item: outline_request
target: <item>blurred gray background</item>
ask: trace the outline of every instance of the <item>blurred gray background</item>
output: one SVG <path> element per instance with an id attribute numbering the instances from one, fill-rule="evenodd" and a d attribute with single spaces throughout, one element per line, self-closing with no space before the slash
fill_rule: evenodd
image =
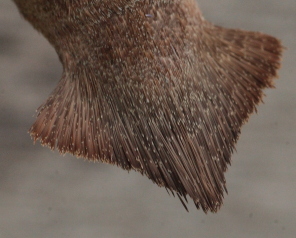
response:
<path id="1" fill-rule="evenodd" d="M 68 155 L 63 157 L 59 154 L 32 142 L 27 131 L 33 122 L 36 108 L 44 101 L 55 86 L 60 77 L 62 69 L 57 56 L 47 41 L 22 19 L 13 3 L 7 0 L 0 0 L 0 234 L 0 238 L 20 237 L 24 238 L 47 237 L 131 238 L 166 237 L 178 238 L 197 237 L 209 238 L 216 237 L 222 238 L 239 237 L 247 238 L 262 237 L 296 237 L 296 85 L 296 0 L 279 0 L 202 0 L 198 1 L 206 19 L 222 26 L 265 32 L 280 38 L 287 49 L 284 53 L 283 65 L 280 71 L 275 90 L 266 90 L 265 104 L 259 106 L 258 113 L 252 116 L 248 124 L 243 127 L 242 134 L 233 157 L 233 163 L 226 175 L 229 193 L 225 198 L 223 208 L 216 214 L 206 214 L 196 209 L 192 202 L 189 203 L 189 214 L 185 210 L 178 199 L 168 195 L 164 188 L 159 188 L 146 178 L 134 172 L 129 173 L 113 166 L 86 162 Z"/>

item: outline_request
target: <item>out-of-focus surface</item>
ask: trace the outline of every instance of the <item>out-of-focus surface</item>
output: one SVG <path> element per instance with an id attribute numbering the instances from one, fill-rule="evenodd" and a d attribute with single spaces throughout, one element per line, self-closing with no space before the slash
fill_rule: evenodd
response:
<path id="1" fill-rule="evenodd" d="M 35 109 L 44 101 L 55 86 L 60 77 L 62 69 L 57 56 L 46 40 L 21 18 L 13 2 L 1 0 L 0 5 L 0 238 L 20 237 L 25 238 L 46 237 L 99 237 L 104 238 L 139 237 L 143 238 L 154 237 L 178 237 L 228 238 L 235 237 L 252 238 L 256 237 L 285 238 L 296 237 L 296 81 L 296 0 L 254 0 L 245 1 L 235 0 L 200 0 L 199 5 L 207 19 L 221 26 L 264 32 L 280 38 L 287 49 L 284 53 L 283 65 L 279 73 L 280 78 L 276 82 L 276 90 L 266 90 L 265 104 L 258 106 L 258 114 L 252 116 L 248 124 L 243 127 L 242 134 L 233 157 L 233 163 L 226 175 L 229 194 L 225 196 L 224 205 L 218 213 L 205 215 L 202 211 L 196 210 L 192 202 L 189 203 L 189 214 L 185 210 L 178 199 L 168 195 L 164 188 L 159 188 L 146 178 L 134 172 L 129 173 L 111 165 L 95 164 L 76 159 L 69 155 L 62 157 L 58 153 L 42 147 L 38 143 L 34 146 L 27 131 L 33 122 Z"/>

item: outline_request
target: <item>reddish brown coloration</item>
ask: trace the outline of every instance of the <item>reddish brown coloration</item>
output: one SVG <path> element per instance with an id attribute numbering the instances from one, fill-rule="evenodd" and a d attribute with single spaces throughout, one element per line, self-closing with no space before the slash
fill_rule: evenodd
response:
<path id="1" fill-rule="evenodd" d="M 64 67 L 63 75 L 57 87 L 46 102 L 39 108 L 37 119 L 30 131 L 33 138 L 53 149 L 57 148 L 62 153 L 68 152 L 80 157 L 117 165 L 127 170 L 134 169 L 145 175 L 157 184 L 177 193 L 183 204 L 187 194 L 193 199 L 197 207 L 215 212 L 222 203 L 225 180 L 224 175 L 241 128 L 262 98 L 262 89 L 273 86 L 272 78 L 276 77 L 276 72 L 280 65 L 281 43 L 273 37 L 260 33 L 226 29 L 215 26 L 204 20 L 194 0 L 69 0 L 14 0 L 24 17 L 49 40 L 56 50 Z"/>

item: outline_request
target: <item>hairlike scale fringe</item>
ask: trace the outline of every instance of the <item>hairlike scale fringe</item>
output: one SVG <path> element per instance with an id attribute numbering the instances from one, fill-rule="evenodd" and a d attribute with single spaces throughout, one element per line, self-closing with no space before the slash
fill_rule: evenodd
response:
<path id="1" fill-rule="evenodd" d="M 30 130 L 33 140 L 40 140 L 42 144 L 58 150 L 62 153 L 70 153 L 76 156 L 117 165 L 126 170 L 134 169 L 178 196 L 186 209 L 186 195 L 192 198 L 197 208 L 201 208 L 205 211 L 216 212 L 222 204 L 223 194 L 226 190 L 224 173 L 228 166 L 242 126 L 256 109 L 256 105 L 262 100 L 263 89 L 273 87 L 273 81 L 280 66 L 282 47 L 280 41 L 273 37 L 261 33 L 218 27 L 205 20 L 194 0 L 139 0 L 53 0 L 14 0 L 24 17 L 39 31 L 44 35 L 55 48 L 64 67 L 62 78 L 48 99 L 38 110 L 37 118 Z"/>

